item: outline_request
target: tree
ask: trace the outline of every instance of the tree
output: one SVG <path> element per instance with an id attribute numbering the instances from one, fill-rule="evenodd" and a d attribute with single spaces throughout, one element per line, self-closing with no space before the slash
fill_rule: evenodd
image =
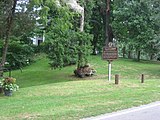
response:
<path id="1" fill-rule="evenodd" d="M 160 1 L 158 0 L 150 0 L 146 2 L 148 3 L 147 4 L 149 9 L 151 13 L 150 18 L 153 22 L 152 23 L 153 28 L 154 32 L 153 30 L 154 35 L 152 39 L 148 42 L 148 46 L 146 47 L 145 52 L 149 54 L 147 55 L 150 56 L 150 60 L 157 58 L 158 58 L 158 57 L 160 53 L 159 50 L 160 52 L 160 39 L 159 41 L 160 37 L 160 21 L 159 23 L 160 15 Z"/>
<path id="2" fill-rule="evenodd" d="M 29 1 L 24 0 L 18 1 L 13 1 L 13 0 L 9 2 L 6 0 L 4 0 L 0 5 L 1 14 L 0 25 L 3 29 L 0 30 L 0 40 L 1 38 L 4 42 L 4 44 L 1 44 L 0 47 L 3 52 L 1 55 L 2 57 L 1 68 L 4 67 L 6 67 L 4 63 L 6 62 L 10 64 L 9 66 L 15 69 L 15 68 L 19 68 L 23 67 L 23 65 L 27 65 L 27 60 L 29 60 L 32 55 L 33 50 L 30 45 L 31 43 L 31 37 L 33 36 L 35 27 L 35 12 L 32 10 L 33 8 Z M 13 2 L 17 2 L 15 3 L 13 5 Z M 7 22 L 6 19 L 9 19 Z M 27 49 L 26 49 L 28 46 L 28 52 Z M 25 51 L 26 51 L 26 53 L 22 52 Z M 17 50 L 21 50 L 21 52 L 19 51 Z"/>
<path id="3" fill-rule="evenodd" d="M 108 47 L 109 42 L 113 42 L 112 28 L 110 24 L 110 17 L 111 11 L 110 13 L 111 9 L 111 0 L 106 0 L 106 22 L 105 27 L 106 25 L 106 32 L 105 30 L 106 34 L 106 44 Z"/>
<path id="4" fill-rule="evenodd" d="M 65 0 L 61 2 L 59 1 L 49 1 L 45 0 L 47 1 L 42 1 L 37 4 L 37 5 L 41 7 L 40 14 L 40 15 L 42 22 L 41 22 L 45 28 L 46 34 L 46 39 L 45 43 L 44 43 L 47 49 L 47 54 L 51 61 L 50 65 L 54 68 L 60 68 L 66 65 L 68 65 L 74 60 L 71 58 L 74 58 L 78 68 L 83 65 L 86 64 L 86 59 L 88 52 L 90 48 L 90 41 L 92 37 L 87 33 L 83 32 L 84 26 L 84 9 L 75 1 L 65 1 Z M 78 20 L 78 25 L 77 23 Z"/>
<path id="5" fill-rule="evenodd" d="M 145 52 L 145 50 L 149 45 L 150 47 L 150 41 L 153 39 L 154 35 L 154 29 L 153 25 L 154 21 L 151 19 L 151 15 L 152 13 L 148 4 L 149 3 L 141 0 L 139 0 L 127 1 L 127 0 L 122 3 L 121 1 L 118 2 L 114 2 L 114 10 L 113 14 L 114 16 L 114 20 L 112 23 L 112 27 L 113 25 L 116 40 L 118 40 L 128 51 L 128 56 L 131 57 L 131 51 L 134 51 L 137 55 L 136 54 L 138 62 L 140 60 L 141 52 Z"/>
<path id="6" fill-rule="evenodd" d="M 88 31 L 89 31 L 89 33 L 93 34 L 93 38 L 91 42 L 92 43 L 93 51 L 92 49 L 92 54 L 96 55 L 97 51 L 101 51 L 101 46 L 103 46 L 104 42 L 104 29 L 103 24 L 102 20 L 103 21 L 102 17 L 103 11 L 102 13 L 101 9 L 104 4 L 105 3 L 100 2 L 97 0 L 94 0 L 90 1 L 85 1 L 86 3 L 84 4 L 85 12 L 85 30 Z"/>
<path id="7" fill-rule="evenodd" d="M 32 61 L 33 59 L 34 51 L 32 47 L 33 46 L 31 46 L 27 44 L 21 44 L 17 37 L 11 37 L 12 41 L 10 41 L 8 48 L 8 50 L 6 60 L 8 64 L 5 65 L 5 67 L 9 67 L 11 69 L 21 69 L 25 66 L 29 65 Z"/>
<path id="8" fill-rule="evenodd" d="M 6 1 L 2 1 L 1 5 L 2 7 L 1 6 L 2 12 L 2 14 L 7 16 L 6 23 L 6 28 L 5 33 L 3 39 L 4 40 L 3 49 L 2 57 L 0 65 L 0 69 L 2 69 L 5 63 L 6 59 L 7 52 L 8 48 L 9 40 L 10 35 L 13 22 L 13 19 L 15 12 L 17 1 L 18 0 L 14 0 L 8 1 L 8 0 Z M 5 9 L 8 8 L 7 10 Z M 3 70 L 2 73 L 3 75 Z"/>
<path id="9" fill-rule="evenodd" d="M 31 2 L 21 1 L 22 2 L 18 2 L 15 15 L 14 20 L 14 22 L 11 33 L 11 36 L 18 37 L 20 39 L 21 43 L 28 44 L 32 44 L 31 37 L 32 39 L 35 35 L 35 30 L 37 26 L 36 25 L 36 11 L 33 10 L 33 4 L 32 6 Z"/>

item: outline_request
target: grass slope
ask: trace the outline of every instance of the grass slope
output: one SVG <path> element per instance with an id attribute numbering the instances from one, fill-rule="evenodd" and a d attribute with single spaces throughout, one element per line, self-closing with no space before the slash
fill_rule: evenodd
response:
<path id="1" fill-rule="evenodd" d="M 102 114 L 108 112 L 116 111 L 122 109 L 140 105 L 148 103 L 154 101 L 160 100 L 160 63 L 154 62 L 143 61 L 139 63 L 134 61 L 125 59 L 121 59 L 114 61 L 112 66 L 113 70 L 113 74 L 119 73 L 121 77 L 120 85 L 114 85 L 114 81 L 108 82 L 106 72 L 107 74 L 107 62 L 101 60 L 100 56 L 91 56 L 90 59 L 92 67 L 96 68 L 97 72 L 96 76 L 83 79 L 78 79 L 73 76 L 72 77 L 75 66 L 71 66 L 64 68 L 61 70 L 51 70 L 48 64 L 48 60 L 44 58 L 40 59 L 36 62 L 30 66 L 24 68 L 22 73 L 18 70 L 12 72 L 13 76 L 17 78 L 17 81 L 20 86 L 20 90 L 14 93 L 13 97 L 4 97 L 2 94 L 0 97 L 0 120 L 21 120 L 25 119 L 44 120 L 69 120 L 78 119 L 90 116 Z M 141 73 L 144 73 L 147 78 L 144 84 L 140 83 L 139 77 Z"/>

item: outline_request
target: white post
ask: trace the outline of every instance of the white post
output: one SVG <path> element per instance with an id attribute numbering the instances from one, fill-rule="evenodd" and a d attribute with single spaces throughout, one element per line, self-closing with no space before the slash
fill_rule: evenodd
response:
<path id="1" fill-rule="evenodd" d="M 109 60 L 108 65 L 108 81 L 111 81 L 111 62 Z"/>

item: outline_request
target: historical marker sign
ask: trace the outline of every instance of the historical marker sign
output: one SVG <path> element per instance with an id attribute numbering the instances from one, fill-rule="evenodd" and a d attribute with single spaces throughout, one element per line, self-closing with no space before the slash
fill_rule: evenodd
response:
<path id="1" fill-rule="evenodd" d="M 117 59 L 118 57 L 118 52 L 117 47 L 104 47 L 103 50 L 102 58 L 105 60 L 111 61 Z"/>
<path id="2" fill-rule="evenodd" d="M 110 82 L 111 78 L 111 62 L 116 59 L 118 58 L 118 51 L 116 46 L 115 48 L 115 44 L 114 46 L 112 42 L 108 42 L 110 43 L 103 48 L 102 59 L 104 60 L 108 60 L 108 79 Z"/>

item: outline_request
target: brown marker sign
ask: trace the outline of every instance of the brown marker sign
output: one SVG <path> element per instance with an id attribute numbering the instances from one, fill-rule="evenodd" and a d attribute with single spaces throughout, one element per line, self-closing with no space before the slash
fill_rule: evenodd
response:
<path id="1" fill-rule="evenodd" d="M 118 58 L 118 52 L 117 47 L 104 47 L 103 50 L 102 58 L 105 60 L 109 60 L 110 61 L 114 60 Z"/>

